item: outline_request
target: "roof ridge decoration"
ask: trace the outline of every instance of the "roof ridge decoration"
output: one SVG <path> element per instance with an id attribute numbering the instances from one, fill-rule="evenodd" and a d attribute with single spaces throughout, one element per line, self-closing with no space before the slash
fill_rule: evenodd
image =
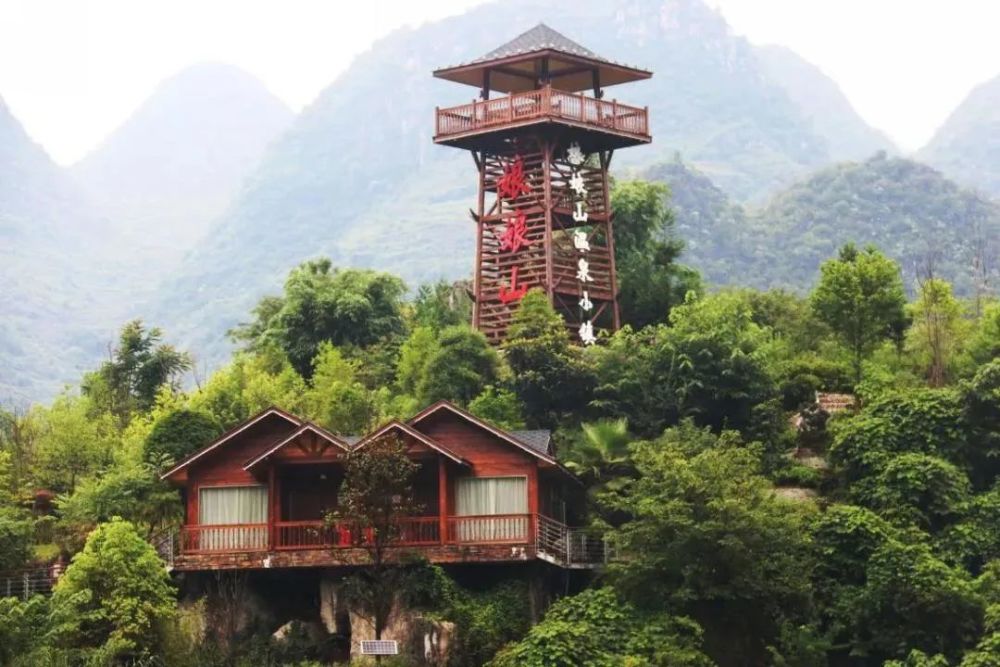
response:
<path id="1" fill-rule="evenodd" d="M 343 438 L 310 421 L 304 421 L 301 426 L 287 436 L 281 438 L 273 445 L 265 451 L 249 460 L 243 465 L 244 470 L 249 470 L 256 465 L 269 457 L 293 441 L 305 432 L 310 431 L 318 435 L 332 444 L 338 447 L 345 452 L 349 453 L 352 449 L 350 444 L 346 442 Z"/>

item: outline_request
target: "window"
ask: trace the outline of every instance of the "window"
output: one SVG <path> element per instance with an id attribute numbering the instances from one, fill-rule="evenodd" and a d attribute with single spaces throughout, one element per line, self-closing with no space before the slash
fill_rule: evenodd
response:
<path id="1" fill-rule="evenodd" d="M 268 512 L 268 490 L 263 486 L 202 487 L 199 491 L 199 523 L 204 526 L 235 526 L 231 528 L 214 527 L 200 529 L 198 548 L 202 550 L 237 550 L 260 549 L 267 547 L 267 530 Z"/>
<path id="2" fill-rule="evenodd" d="M 458 540 L 467 542 L 526 541 L 529 523 L 527 518 L 528 506 L 527 479 L 523 477 L 476 477 L 456 479 L 455 491 L 456 515 L 474 518 L 456 520 Z"/>

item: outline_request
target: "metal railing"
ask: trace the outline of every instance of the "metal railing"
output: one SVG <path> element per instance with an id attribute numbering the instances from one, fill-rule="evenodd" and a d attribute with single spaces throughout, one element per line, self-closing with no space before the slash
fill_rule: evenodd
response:
<path id="1" fill-rule="evenodd" d="M 547 118 L 573 121 L 597 128 L 609 130 L 645 139 L 649 138 L 648 109 L 586 96 L 581 93 L 573 93 L 562 91 L 547 86 L 540 89 L 512 94 L 508 96 L 487 100 L 474 100 L 472 103 L 436 110 L 436 139 L 532 120 Z"/>
<path id="2" fill-rule="evenodd" d="M 537 527 L 537 550 L 541 554 L 560 564 L 586 566 L 590 566 L 607 563 L 611 555 L 607 540 L 599 532 L 586 528 L 571 528 L 562 523 L 543 515 L 539 515 Z"/>
<path id="3" fill-rule="evenodd" d="M 45 567 L 0 573 L 0 597 L 14 597 L 26 600 L 33 595 L 50 595 L 60 573 L 53 567 Z"/>

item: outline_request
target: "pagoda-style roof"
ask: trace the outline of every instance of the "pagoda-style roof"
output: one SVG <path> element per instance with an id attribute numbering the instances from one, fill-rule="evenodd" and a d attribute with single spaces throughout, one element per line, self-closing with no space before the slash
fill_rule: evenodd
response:
<path id="1" fill-rule="evenodd" d="M 521 92 L 540 88 L 545 79 L 554 88 L 569 92 L 574 92 L 650 78 L 653 74 L 646 70 L 616 63 L 602 57 L 544 24 L 540 23 L 507 43 L 468 63 L 436 70 L 433 76 L 456 82 L 505 93 Z"/>

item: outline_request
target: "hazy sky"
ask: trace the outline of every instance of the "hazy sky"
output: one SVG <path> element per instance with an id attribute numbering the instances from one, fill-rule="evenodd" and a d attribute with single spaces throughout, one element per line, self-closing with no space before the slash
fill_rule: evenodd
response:
<path id="1" fill-rule="evenodd" d="M 0 0 L 0 94 L 27 129 L 60 164 L 78 160 L 131 113 L 161 80 L 192 63 L 210 60 L 234 64 L 251 72 L 296 110 L 307 104 L 349 64 L 351 57 L 394 28 L 456 13 L 484 0 L 373 0 L 349 3 L 342 0 Z M 920 147 L 974 85 L 1000 74 L 1000 41 L 995 37 L 1000 20 L 1000 0 L 707 0 L 721 11 L 736 31 L 757 43 L 785 44 L 835 78 L 861 115 L 907 149 Z"/>

